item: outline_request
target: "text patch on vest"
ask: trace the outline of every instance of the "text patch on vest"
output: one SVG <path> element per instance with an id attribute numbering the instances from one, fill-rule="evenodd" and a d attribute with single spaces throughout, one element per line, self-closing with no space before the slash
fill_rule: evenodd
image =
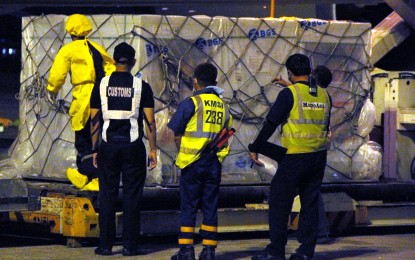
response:
<path id="1" fill-rule="evenodd" d="M 320 110 L 325 109 L 325 105 L 326 106 L 324 103 L 316 102 L 302 102 L 302 106 L 303 110 Z"/>

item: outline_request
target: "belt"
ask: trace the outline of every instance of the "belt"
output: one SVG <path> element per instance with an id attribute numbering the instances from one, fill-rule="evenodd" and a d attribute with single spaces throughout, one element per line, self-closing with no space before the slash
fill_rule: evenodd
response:
<path id="1" fill-rule="evenodd" d="M 130 137 L 118 136 L 110 136 L 112 137 L 107 137 L 107 142 L 112 143 L 129 143 L 131 142 Z"/>

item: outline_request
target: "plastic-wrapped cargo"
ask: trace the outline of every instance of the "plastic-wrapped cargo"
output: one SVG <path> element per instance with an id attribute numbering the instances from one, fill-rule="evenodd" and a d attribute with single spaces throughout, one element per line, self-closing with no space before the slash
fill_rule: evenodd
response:
<path id="1" fill-rule="evenodd" d="M 370 134 L 373 129 L 376 119 L 376 110 L 374 105 L 370 100 L 368 97 L 364 102 L 359 114 L 358 119 L 356 130 L 356 134 L 362 136 L 362 137 L 366 137 Z"/>
<path id="2" fill-rule="evenodd" d="M 191 17 L 148 15 L 90 15 L 90 19 L 93 23 L 93 31 L 88 37 L 104 46 L 110 55 L 118 43 L 126 41 L 137 50 L 137 64 L 131 73 L 148 81 L 152 87 L 156 101 L 156 117 L 160 165 L 148 180 L 147 184 L 177 183 L 179 172 L 173 163 L 177 153 L 172 133 L 166 126 L 178 103 L 193 93 L 191 80 L 193 69 L 200 63 L 209 61 L 219 68 L 218 86 L 224 88 L 224 100 L 230 106 L 237 132 L 231 140 L 231 153 L 223 164 L 223 183 L 268 181 L 278 165 L 269 161 L 266 169 L 251 169 L 247 146 L 254 138 L 281 88 L 270 83 L 277 76 L 281 75 L 286 78 L 285 60 L 293 53 L 302 53 L 310 57 L 313 66 L 324 65 L 333 71 L 333 81 L 327 89 L 333 100 L 331 123 L 332 138 L 325 180 L 337 179 L 337 175 L 353 180 L 351 154 L 356 153 L 360 147 L 349 141 L 357 136 L 354 118 L 358 116 L 370 89 L 369 74 L 371 44 L 370 39 L 370 24 L 344 21 L 327 21 L 314 19 L 282 18 L 239 18 L 196 16 Z M 66 16 L 58 15 L 22 17 L 22 62 L 20 100 L 20 118 L 19 135 L 10 150 L 10 159 L 16 168 L 13 172 L 14 176 L 36 176 L 64 178 L 67 167 L 75 167 L 74 135 L 70 127 L 67 110 L 71 100 L 71 86 L 68 79 L 58 97 L 58 105 L 49 104 L 45 96 L 46 82 L 50 67 L 59 48 L 70 40 L 64 29 Z M 0 168 L 0 178 L 8 177 L 12 174 L 7 168 Z M 339 160 L 333 154 L 345 155 L 341 167 L 335 167 Z M 372 127 L 362 125 L 362 129 Z M 362 144 L 369 140 L 363 139 Z"/>

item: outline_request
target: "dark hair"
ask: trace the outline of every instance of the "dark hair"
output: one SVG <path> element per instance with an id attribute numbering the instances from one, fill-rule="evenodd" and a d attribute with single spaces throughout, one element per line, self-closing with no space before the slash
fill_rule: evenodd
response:
<path id="1" fill-rule="evenodd" d="M 205 87 L 211 85 L 215 85 L 217 84 L 216 80 L 218 72 L 216 67 L 213 65 L 209 63 L 202 63 L 197 66 L 194 71 L 193 76 L 197 79 L 200 86 Z"/>
<path id="2" fill-rule="evenodd" d="M 314 72 L 316 79 L 317 85 L 318 85 L 323 88 L 327 88 L 331 82 L 332 80 L 332 74 L 330 70 L 325 66 L 321 65 L 318 65 L 314 71 Z"/>
<path id="3" fill-rule="evenodd" d="M 295 76 L 300 76 L 307 75 L 307 76 L 311 73 L 310 62 L 309 58 L 306 56 L 302 54 L 293 54 L 288 58 L 286 62 L 286 66 L 287 70 L 291 71 Z"/>
<path id="4" fill-rule="evenodd" d="M 76 39 L 80 40 L 85 39 L 85 36 L 82 36 L 70 35 L 72 39 Z"/>

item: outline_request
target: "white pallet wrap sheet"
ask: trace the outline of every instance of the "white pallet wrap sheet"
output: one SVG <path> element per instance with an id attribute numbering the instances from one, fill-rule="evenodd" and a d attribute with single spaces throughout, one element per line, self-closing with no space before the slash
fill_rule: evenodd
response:
<path id="1" fill-rule="evenodd" d="M 278 75 L 288 78 L 284 63 L 291 54 L 302 53 L 310 57 L 313 66 L 326 65 L 333 73 L 333 81 L 327 89 L 333 100 L 331 123 L 332 139 L 325 181 L 353 180 L 353 156 L 360 146 L 369 141 L 368 137 L 356 137 L 356 123 L 365 124 L 364 120 L 357 120 L 363 102 L 367 99 L 370 88 L 370 78 L 369 74 L 371 45 L 370 24 L 288 17 L 278 18 L 239 18 L 196 16 L 191 17 L 150 15 L 88 15 L 94 26 L 89 38 L 105 47 L 111 56 L 116 44 L 125 41 L 136 49 L 137 64 L 131 73 L 144 79 L 152 86 L 156 101 L 156 115 L 160 164 L 146 183 L 177 183 L 174 159 L 177 153 L 171 132 L 166 126 L 178 103 L 192 94 L 191 81 L 193 70 L 199 63 L 210 61 L 219 68 L 218 86 L 224 88 L 224 101 L 230 105 L 237 133 L 231 140 L 231 153 L 223 165 L 223 182 L 258 182 L 269 181 L 278 165 L 268 159 L 265 169 L 250 168 L 247 146 L 254 138 L 281 88 L 270 83 Z M 67 110 L 72 98 L 69 77 L 58 96 L 61 106 L 55 106 L 46 101 L 45 91 L 49 71 L 55 56 L 61 46 L 71 41 L 64 28 L 66 16 L 60 15 L 22 17 L 22 62 L 20 100 L 20 118 L 19 135 L 10 149 L 10 159 L 6 162 L 0 162 L 0 178 L 36 176 L 64 178 L 67 167 L 76 167 L 75 161 L 74 136 L 70 126 Z M 350 138 L 363 140 L 357 145 L 350 145 Z M 6 170 L 2 165 L 14 165 L 14 171 Z M 338 160 L 340 154 L 345 160 Z"/>

